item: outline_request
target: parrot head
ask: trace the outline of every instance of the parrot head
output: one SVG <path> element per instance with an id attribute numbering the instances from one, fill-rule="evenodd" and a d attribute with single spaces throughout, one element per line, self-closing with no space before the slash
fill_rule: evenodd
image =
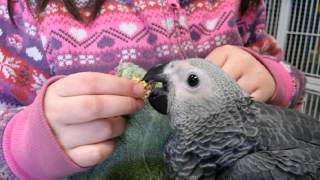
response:
<path id="1" fill-rule="evenodd" d="M 162 87 L 153 89 L 148 99 L 154 109 L 163 114 L 168 114 L 171 119 L 189 119 L 190 114 L 197 114 L 202 113 L 202 116 L 208 114 L 223 110 L 224 106 L 233 103 L 233 99 L 244 96 L 240 88 L 234 80 L 228 76 L 218 67 L 207 60 L 196 58 L 178 61 L 172 61 L 166 64 L 158 65 L 150 69 L 144 77 L 145 82 L 158 82 L 162 83 Z M 186 116 L 183 118 L 172 118 L 172 116 L 179 117 Z M 184 123 L 186 122 L 172 122 L 176 124 Z"/>

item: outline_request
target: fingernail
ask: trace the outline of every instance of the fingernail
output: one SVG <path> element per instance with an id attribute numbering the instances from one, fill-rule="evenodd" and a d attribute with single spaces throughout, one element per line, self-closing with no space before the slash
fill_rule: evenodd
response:
<path id="1" fill-rule="evenodd" d="M 133 93 L 138 97 L 143 97 L 144 95 L 144 87 L 141 85 L 140 84 L 136 84 L 133 88 Z"/>

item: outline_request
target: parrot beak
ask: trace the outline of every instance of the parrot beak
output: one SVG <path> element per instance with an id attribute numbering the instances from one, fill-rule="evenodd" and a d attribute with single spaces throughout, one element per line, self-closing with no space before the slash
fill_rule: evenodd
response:
<path id="1" fill-rule="evenodd" d="M 163 74 L 163 71 L 166 66 L 166 64 L 163 64 L 155 66 L 148 71 L 144 77 L 143 80 L 147 82 L 161 82 L 163 86 L 161 87 L 163 88 L 156 88 L 152 90 L 148 98 L 148 100 L 153 108 L 160 113 L 165 114 L 169 113 L 168 112 L 168 101 L 167 94 L 168 96 L 167 82 L 167 78 L 165 74 Z"/>

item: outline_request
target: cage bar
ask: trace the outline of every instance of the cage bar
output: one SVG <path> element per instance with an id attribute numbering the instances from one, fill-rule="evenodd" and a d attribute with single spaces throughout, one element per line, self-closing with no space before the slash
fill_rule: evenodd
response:
<path id="1" fill-rule="evenodd" d="M 285 52 L 285 58 L 288 62 L 304 72 L 307 80 L 306 91 L 303 107 L 303 112 L 319 120 L 320 120 L 320 41 L 320 0 L 307 0 L 303 1 L 289 0 L 266 0 L 267 17 L 266 19 L 267 26 L 266 30 L 277 39 L 279 46 L 283 48 Z"/>

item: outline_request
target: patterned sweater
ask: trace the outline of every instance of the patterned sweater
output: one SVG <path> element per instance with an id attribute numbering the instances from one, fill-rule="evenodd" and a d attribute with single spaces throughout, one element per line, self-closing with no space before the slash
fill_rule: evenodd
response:
<path id="1" fill-rule="evenodd" d="M 60 75 L 66 75 L 83 71 L 92 71 L 110 73 L 122 62 L 132 62 L 146 69 L 158 63 L 162 63 L 176 59 L 184 59 L 192 57 L 198 57 L 205 58 L 214 48 L 228 44 L 238 46 L 249 52 L 261 62 L 272 74 L 276 83 L 276 91 L 270 103 L 288 107 L 297 107 L 301 102 L 304 89 L 304 77 L 300 72 L 283 61 L 283 53 L 276 45 L 274 39 L 265 32 L 265 7 L 263 2 L 258 9 L 249 11 L 243 17 L 239 13 L 239 0 L 191 0 L 182 4 L 175 0 L 109 0 L 105 2 L 100 13 L 95 20 L 89 23 L 82 23 L 72 18 L 60 1 L 52 1 L 40 16 L 35 15 L 33 6 L 28 6 L 24 0 L 16 0 L 13 4 L 14 17 L 16 24 L 16 28 L 9 20 L 7 0 L 0 0 L 0 126 L 1 138 L 2 142 L 0 147 L 0 176 L 5 179 L 54 179 L 85 170 L 75 164 L 66 156 L 58 145 L 43 113 L 43 99 L 46 87 Z M 92 8 L 86 7 L 83 1 L 77 0 L 78 6 L 84 19 L 90 15 Z"/>

